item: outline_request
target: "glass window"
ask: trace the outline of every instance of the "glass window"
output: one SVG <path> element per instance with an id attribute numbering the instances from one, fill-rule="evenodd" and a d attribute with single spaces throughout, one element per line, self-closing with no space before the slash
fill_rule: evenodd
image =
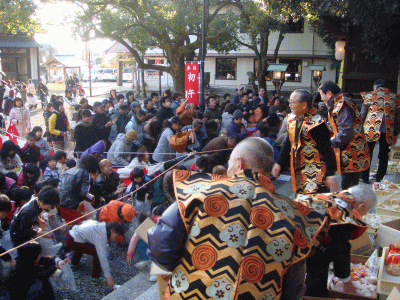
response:
<path id="1" fill-rule="evenodd" d="M 301 82 L 302 68 L 302 60 L 300 59 L 279 59 L 279 63 L 285 64 L 289 65 L 287 70 L 285 74 L 285 80 L 288 82 Z"/>
<path id="2" fill-rule="evenodd" d="M 222 80 L 236 80 L 237 66 L 237 59 L 235 58 L 217 58 L 216 61 L 216 72 L 215 79 Z"/>

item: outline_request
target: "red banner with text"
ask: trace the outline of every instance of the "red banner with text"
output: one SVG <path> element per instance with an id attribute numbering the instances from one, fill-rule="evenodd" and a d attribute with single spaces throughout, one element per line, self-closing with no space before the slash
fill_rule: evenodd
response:
<path id="1" fill-rule="evenodd" d="M 199 104 L 199 63 L 195 62 L 187 62 L 185 65 L 185 97 L 188 101 L 188 103 L 193 103 L 197 105 Z"/>

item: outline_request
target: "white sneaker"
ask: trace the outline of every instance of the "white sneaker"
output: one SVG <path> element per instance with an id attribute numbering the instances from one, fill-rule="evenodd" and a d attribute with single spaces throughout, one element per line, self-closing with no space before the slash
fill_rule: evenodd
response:
<path id="1" fill-rule="evenodd" d="M 157 276 L 155 275 L 151 275 L 149 279 L 150 282 L 156 282 L 157 280 Z"/>
<path id="2" fill-rule="evenodd" d="M 140 269 L 142 269 L 151 263 L 151 261 L 149 260 L 145 260 L 147 261 L 141 261 L 135 264 L 134 267 Z"/>

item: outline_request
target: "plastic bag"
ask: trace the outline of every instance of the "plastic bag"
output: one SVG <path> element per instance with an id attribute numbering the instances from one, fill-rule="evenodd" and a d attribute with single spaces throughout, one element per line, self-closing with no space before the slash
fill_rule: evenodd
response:
<path id="1" fill-rule="evenodd" d="M 95 218 L 95 214 L 90 212 L 93 212 L 95 210 L 91 203 L 85 200 L 79 204 L 79 212 L 83 215 L 89 214 L 88 215 L 83 219 L 88 220 L 94 220 Z M 90 214 L 88 213 L 92 213 Z"/>
<path id="2" fill-rule="evenodd" d="M 0 240 L 0 243 L 2 247 L 6 250 L 9 250 L 13 248 L 13 245 L 11 239 L 9 230 L 5 231 L 3 231 L 2 236 Z M 12 258 L 15 259 L 16 259 L 17 255 L 17 250 L 14 250 L 9 253 Z"/>
<path id="3" fill-rule="evenodd" d="M 49 218 L 48 219 L 48 223 L 51 229 L 54 230 L 52 229 L 58 228 L 63 225 L 63 223 L 62 218 L 57 215 Z M 61 243 L 65 241 L 65 239 L 67 227 L 63 227 L 62 229 L 59 229 L 53 232 L 55 239 L 56 243 Z"/>
<path id="4" fill-rule="evenodd" d="M 60 266 L 62 272 L 61 275 L 53 277 L 50 278 L 50 281 L 55 291 L 76 291 L 76 284 L 73 272 L 72 271 L 69 263 Z"/>
<path id="5" fill-rule="evenodd" d="M 42 253 L 41 251 L 42 256 L 51 258 L 55 257 L 58 253 L 62 246 L 62 243 L 53 244 L 53 239 L 41 238 L 39 238 L 38 241 L 42 248 Z"/>

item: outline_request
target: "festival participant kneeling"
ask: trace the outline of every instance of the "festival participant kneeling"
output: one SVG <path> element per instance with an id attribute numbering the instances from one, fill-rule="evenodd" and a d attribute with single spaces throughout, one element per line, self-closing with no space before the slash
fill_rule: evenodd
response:
<path id="1" fill-rule="evenodd" d="M 32 241 L 22 246 L 18 250 L 18 256 L 16 260 L 16 268 L 11 274 L 8 287 L 12 299 L 50 300 L 55 299 L 53 290 L 49 278 L 51 276 L 63 265 L 70 262 L 69 258 L 62 260 L 55 258 L 42 257 L 41 254 L 42 249 L 39 243 L 35 241 Z"/>
<path id="2" fill-rule="evenodd" d="M 42 220 L 39 215 L 41 214 L 43 210 L 48 211 L 55 208 L 60 202 L 60 195 L 56 188 L 49 186 L 45 186 L 39 193 L 37 198 L 31 200 L 22 207 L 11 223 L 10 228 L 10 235 L 14 246 L 20 245 L 28 241 L 32 238 L 35 238 L 46 233 L 47 223 Z M 51 238 L 48 236 L 43 236 L 46 238 Z M 34 228 L 37 224 L 38 229 Z"/>
<path id="3" fill-rule="evenodd" d="M 274 162 L 272 148 L 264 139 L 249 137 L 238 144 L 231 154 L 227 173 L 229 177 L 178 170 L 174 170 L 174 187 L 177 201 L 164 212 L 156 226 L 148 231 L 150 259 L 162 267 L 173 272 L 168 289 L 172 299 L 195 298 L 216 298 L 223 294 L 225 299 L 301 299 L 304 285 L 305 272 L 304 261 L 316 239 L 317 235 L 328 220 L 325 216 L 325 206 L 321 214 L 275 193 L 275 189 L 269 178 Z M 350 210 L 345 210 L 349 217 L 353 217 Z M 308 214 L 304 214 L 304 208 L 308 210 Z"/>
<path id="4" fill-rule="evenodd" d="M 72 263 L 71 268 L 76 270 L 79 266 L 80 260 L 83 254 L 90 254 L 93 258 L 91 284 L 97 285 L 103 283 L 105 279 L 108 288 L 113 289 L 114 285 L 114 279 L 112 278 L 109 263 L 107 257 L 107 251 L 106 247 L 109 242 L 114 241 L 120 236 L 124 234 L 124 228 L 123 224 L 117 222 L 107 223 L 90 220 L 78 225 L 74 225 L 66 237 L 66 244 L 68 248 L 74 251 L 71 263 Z M 102 270 L 105 278 L 101 277 L 101 272 Z"/>
<path id="5" fill-rule="evenodd" d="M 353 294 L 357 294 L 356 289 L 351 279 L 350 254 L 351 247 L 349 240 L 355 239 L 363 233 L 367 228 L 363 222 L 358 220 L 377 204 L 376 196 L 371 188 L 364 184 L 360 184 L 340 193 L 322 194 L 312 196 L 304 195 L 300 195 L 294 200 L 309 207 L 325 207 L 327 203 L 332 202 L 338 204 L 339 211 L 331 206 L 329 213 L 331 220 L 331 225 L 329 231 L 319 238 L 319 242 L 318 246 L 313 247 L 312 253 L 306 261 L 307 272 L 306 283 L 307 288 L 306 295 L 316 297 L 328 297 L 327 283 L 328 277 L 328 271 L 330 262 L 334 262 L 334 275 L 342 280 L 344 291 Z M 352 209 L 355 217 L 355 221 L 348 224 L 337 224 L 348 222 L 347 215 L 341 212 L 340 207 Z"/>

